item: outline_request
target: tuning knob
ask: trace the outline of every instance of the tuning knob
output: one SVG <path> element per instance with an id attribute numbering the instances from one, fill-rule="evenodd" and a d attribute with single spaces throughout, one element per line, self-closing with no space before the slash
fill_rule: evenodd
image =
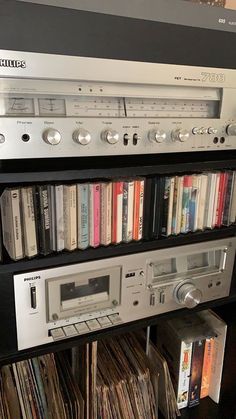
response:
<path id="1" fill-rule="evenodd" d="M 59 131 L 55 129 L 51 128 L 49 128 L 43 132 L 43 140 L 47 143 L 51 145 L 56 145 L 60 143 L 61 139 L 61 135 Z"/>
<path id="2" fill-rule="evenodd" d="M 229 124 L 226 128 L 226 133 L 229 135 L 236 135 L 236 123 L 231 123 L 233 124 Z"/>
<path id="3" fill-rule="evenodd" d="M 174 295 L 175 299 L 177 303 L 185 306 L 188 308 L 193 308 L 198 305 L 201 301 L 202 297 L 202 292 L 198 289 L 191 283 L 188 283 L 184 282 L 186 283 L 181 283 L 175 288 Z"/>
<path id="4" fill-rule="evenodd" d="M 173 131 L 172 130 L 171 136 L 173 141 L 177 141 L 184 142 L 188 140 L 190 136 L 190 134 L 188 130 L 184 129 L 178 129 Z"/>
<path id="5" fill-rule="evenodd" d="M 117 131 L 113 130 L 106 130 L 102 132 L 101 135 L 102 140 L 103 140 L 109 143 L 110 144 L 116 144 L 119 140 L 119 133 Z"/>
<path id="6" fill-rule="evenodd" d="M 161 129 L 156 129 L 149 131 L 148 135 L 148 139 L 152 142 L 161 143 L 166 139 L 166 132 Z"/>
<path id="7" fill-rule="evenodd" d="M 82 128 L 75 131 L 74 130 L 73 137 L 72 135 L 74 141 L 82 145 L 86 145 L 90 143 L 91 139 L 91 134 L 86 130 Z"/>

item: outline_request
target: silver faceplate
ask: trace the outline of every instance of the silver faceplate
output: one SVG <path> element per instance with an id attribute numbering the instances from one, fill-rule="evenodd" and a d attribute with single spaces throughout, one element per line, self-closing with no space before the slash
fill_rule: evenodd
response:
<path id="1" fill-rule="evenodd" d="M 123 155 L 235 149 L 236 141 L 236 70 L 183 66 L 104 59 L 66 56 L 0 50 L 0 147 L 1 159 Z M 80 131 L 89 133 L 91 141 L 86 144 L 75 141 Z M 117 134 L 115 142 L 111 144 L 106 139 L 109 131 Z M 52 138 L 54 134 L 59 138 L 56 145 Z"/>
<path id="2" fill-rule="evenodd" d="M 202 294 L 202 303 L 229 296 L 235 254 L 236 237 L 221 240 L 177 247 L 89 262 L 32 272 L 19 274 L 14 276 L 14 285 L 18 349 L 23 349 L 51 342 L 55 340 L 92 332 L 107 327 L 112 327 L 120 323 L 126 323 L 178 309 L 184 308 L 176 299 L 176 291 L 182 284 L 189 283 Z M 106 283 L 110 271 L 110 286 L 103 287 L 103 278 Z M 92 279 L 95 292 L 90 292 L 89 284 Z M 69 287 L 64 296 L 62 284 Z M 101 278 L 101 283 L 96 283 L 97 278 Z M 67 297 L 72 291 L 72 299 Z"/>

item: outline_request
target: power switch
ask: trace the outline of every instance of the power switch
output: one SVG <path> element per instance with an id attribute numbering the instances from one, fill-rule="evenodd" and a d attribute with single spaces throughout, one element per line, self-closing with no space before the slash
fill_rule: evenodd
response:
<path id="1" fill-rule="evenodd" d="M 36 286 L 31 286 L 30 289 L 31 301 L 31 305 L 32 309 L 36 309 L 37 307 L 36 292 Z"/>
<path id="2" fill-rule="evenodd" d="M 155 295 L 153 292 L 150 296 L 150 305 L 153 306 L 154 306 L 156 301 Z"/>

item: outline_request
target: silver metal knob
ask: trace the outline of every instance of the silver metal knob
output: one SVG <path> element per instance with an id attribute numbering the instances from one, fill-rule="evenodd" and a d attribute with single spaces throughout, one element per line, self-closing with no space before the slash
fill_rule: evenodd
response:
<path id="1" fill-rule="evenodd" d="M 56 145 L 60 143 L 61 139 L 61 135 L 59 131 L 55 129 L 51 128 L 49 128 L 43 132 L 43 140 L 47 143 L 51 145 Z"/>
<path id="2" fill-rule="evenodd" d="M 101 135 L 102 140 L 103 140 L 109 143 L 110 144 L 116 144 L 119 140 L 119 133 L 117 131 L 113 130 L 106 130 L 102 132 Z"/>
<path id="3" fill-rule="evenodd" d="M 213 127 L 209 127 L 208 129 L 208 133 L 211 134 L 212 134 L 216 135 L 218 131 L 217 129 Z"/>
<path id="4" fill-rule="evenodd" d="M 148 132 L 148 139 L 152 142 L 161 143 L 165 140 L 167 135 L 166 134 L 164 130 L 160 129 L 155 129 L 157 130 L 152 130 Z"/>
<path id="5" fill-rule="evenodd" d="M 173 141 L 177 141 L 184 142 L 188 140 L 190 136 L 190 134 L 188 130 L 184 129 L 178 129 L 173 131 L 172 130 L 171 136 Z"/>
<path id="6" fill-rule="evenodd" d="M 72 135 L 74 141 L 82 145 L 86 145 L 90 143 L 91 139 L 91 134 L 86 130 L 82 128 L 75 131 L 74 130 L 73 137 Z"/>
<path id="7" fill-rule="evenodd" d="M 231 123 L 233 124 L 229 124 L 226 128 L 226 131 L 227 135 L 236 135 L 236 123 Z"/>
<path id="8" fill-rule="evenodd" d="M 202 292 L 198 289 L 191 283 L 188 283 L 184 282 L 186 283 L 181 283 L 175 288 L 174 292 L 174 296 L 177 303 L 185 306 L 188 308 L 193 308 L 197 306 L 201 301 L 202 297 Z"/>

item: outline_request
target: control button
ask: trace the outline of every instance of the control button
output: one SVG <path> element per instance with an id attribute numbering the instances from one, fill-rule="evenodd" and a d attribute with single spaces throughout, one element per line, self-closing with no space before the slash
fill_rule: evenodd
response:
<path id="1" fill-rule="evenodd" d="M 203 127 L 200 129 L 200 133 L 203 134 L 201 135 L 208 134 L 208 128 Z"/>
<path id="2" fill-rule="evenodd" d="M 102 317 L 97 319 L 98 321 L 102 328 L 103 327 L 107 327 L 112 325 L 112 324 L 108 317 L 106 316 Z"/>
<path id="3" fill-rule="evenodd" d="M 209 283 L 208 286 L 208 288 L 212 288 L 213 284 L 211 283 Z"/>
<path id="4" fill-rule="evenodd" d="M 162 290 L 162 292 L 160 292 L 159 301 L 162 305 L 163 304 L 165 303 L 165 294 Z"/>
<path id="5" fill-rule="evenodd" d="M 194 135 L 198 135 L 199 133 L 199 128 L 198 127 L 194 127 L 192 130 L 192 132 Z"/>
<path id="6" fill-rule="evenodd" d="M 153 292 L 150 296 L 150 305 L 153 306 L 155 305 L 155 299 L 156 301 L 155 295 Z"/>
<path id="7" fill-rule="evenodd" d="M 60 132 L 55 129 L 51 128 L 50 128 L 43 132 L 43 140 L 47 143 L 51 145 L 55 145 L 59 144 L 61 140 L 61 136 Z"/>
<path id="8" fill-rule="evenodd" d="M 117 131 L 113 130 L 106 130 L 102 132 L 101 135 L 102 140 L 103 140 L 109 143 L 110 144 L 116 144 L 119 140 L 119 135 Z"/>
<path id="9" fill-rule="evenodd" d="M 233 124 L 229 124 L 226 128 L 226 133 L 229 135 L 236 135 L 236 123 L 231 123 Z"/>
<path id="10" fill-rule="evenodd" d="M 161 143 L 165 140 L 167 136 L 165 131 L 161 129 L 155 129 L 157 130 L 152 130 L 148 132 L 148 139 L 152 142 Z"/>
<path id="11" fill-rule="evenodd" d="M 171 136 L 173 141 L 177 141 L 184 142 L 188 140 L 190 136 L 190 134 L 188 130 L 184 129 L 178 129 L 173 131 L 172 130 Z"/>
<path id="12" fill-rule="evenodd" d="M 201 301 L 202 297 L 202 292 L 198 289 L 191 283 L 183 283 L 181 284 L 180 284 L 175 288 L 174 295 L 176 302 L 179 304 L 185 305 L 188 308 L 193 308 L 198 305 Z"/>
<path id="13" fill-rule="evenodd" d="M 1 144 L 5 142 L 5 136 L 2 134 L 0 134 L 0 142 Z"/>
<path id="14" fill-rule="evenodd" d="M 75 327 L 79 334 L 81 334 L 86 333 L 90 331 L 86 323 L 84 322 L 79 323 L 75 324 Z"/>
<path id="15" fill-rule="evenodd" d="M 213 139 L 213 143 L 216 144 L 218 143 L 218 137 L 216 137 Z"/>
<path id="16" fill-rule="evenodd" d="M 212 134 L 216 135 L 218 131 L 217 129 L 213 127 L 209 127 L 208 129 L 208 133 L 211 134 Z"/>
<path id="17" fill-rule="evenodd" d="M 93 319 L 86 321 L 86 323 L 90 330 L 93 331 L 101 328 L 101 326 L 96 319 Z"/>
<path id="18" fill-rule="evenodd" d="M 36 292 L 36 286 L 32 286 L 30 287 L 31 303 L 31 307 L 34 309 L 38 308 L 37 307 Z"/>
<path id="19" fill-rule="evenodd" d="M 141 138 L 136 132 L 133 136 L 133 145 L 137 145 L 138 142 Z"/>
<path id="20" fill-rule="evenodd" d="M 122 323 L 122 320 L 120 316 L 116 313 L 114 314 L 113 314 L 107 317 L 111 320 L 112 324 L 117 324 Z"/>
<path id="21" fill-rule="evenodd" d="M 128 134 L 124 134 L 123 141 L 124 145 L 127 146 L 129 141 L 130 141 L 130 138 Z"/>
<path id="22" fill-rule="evenodd" d="M 220 142 L 221 144 L 225 143 L 225 138 L 223 137 L 220 138 Z"/>
<path id="23" fill-rule="evenodd" d="M 81 128 L 81 129 L 74 131 L 73 135 L 72 136 L 74 141 L 82 145 L 86 145 L 90 143 L 91 141 L 91 134 L 86 130 Z"/>
<path id="24" fill-rule="evenodd" d="M 50 330 L 50 334 L 54 340 L 58 340 L 66 338 L 65 337 L 65 335 L 62 328 L 58 328 Z"/>
<path id="25" fill-rule="evenodd" d="M 216 286 L 220 286 L 221 285 L 221 281 L 217 281 L 216 284 Z"/>
<path id="26" fill-rule="evenodd" d="M 67 337 L 71 337 L 77 335 L 78 333 L 76 329 L 73 325 L 70 325 L 63 327 L 63 330 L 65 334 Z"/>

